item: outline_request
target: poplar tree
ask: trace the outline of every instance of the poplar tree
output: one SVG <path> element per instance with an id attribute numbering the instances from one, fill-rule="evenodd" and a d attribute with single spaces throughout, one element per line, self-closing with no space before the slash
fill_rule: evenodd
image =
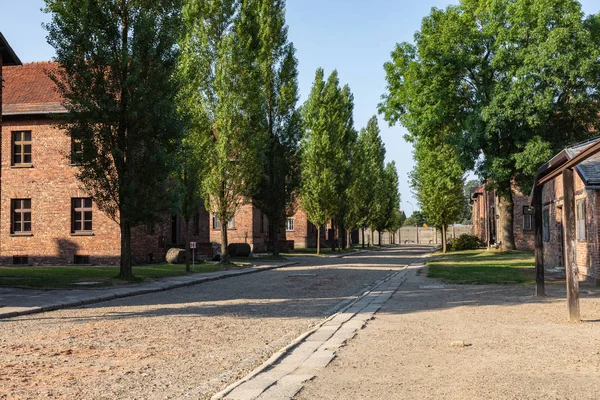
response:
<path id="1" fill-rule="evenodd" d="M 352 181 L 348 190 L 348 194 L 350 207 L 348 215 L 348 224 L 349 229 L 353 229 L 362 228 L 362 246 L 364 247 L 365 240 L 364 235 L 365 228 L 369 223 L 371 219 L 375 200 L 375 192 L 373 189 L 373 183 L 380 179 L 384 169 L 385 152 L 385 148 L 381 138 L 376 116 L 373 116 L 368 122 L 366 127 L 362 128 L 358 136 L 357 142 L 353 149 L 352 161 L 351 165 L 352 169 Z"/>
<path id="2" fill-rule="evenodd" d="M 166 208 L 168 179 L 174 167 L 174 159 L 182 130 L 177 111 L 175 98 L 179 88 L 174 73 L 178 58 L 177 41 L 180 29 L 180 3 L 176 0 L 137 1 L 131 0 L 46 0 L 45 12 L 51 13 L 51 22 L 44 26 L 48 32 L 47 40 L 55 49 L 59 70 L 51 77 L 56 84 L 68 111 L 62 118 L 60 125 L 73 140 L 81 144 L 83 154 L 74 161 L 78 164 L 75 174 L 98 207 L 119 224 L 121 236 L 120 277 L 133 276 L 131 253 L 131 227 L 158 217 Z"/>
<path id="3" fill-rule="evenodd" d="M 348 134 L 349 120 L 349 106 L 349 88 L 340 89 L 337 71 L 333 71 L 325 83 L 323 69 L 319 68 L 316 72 L 315 80 L 309 96 L 302 109 L 303 125 L 306 130 L 301 146 L 302 155 L 301 172 L 300 203 L 308 218 L 317 228 L 317 254 L 320 254 L 320 230 L 335 216 L 340 214 L 340 190 L 346 177 L 342 172 L 348 149 L 343 147 Z"/>
<path id="4" fill-rule="evenodd" d="M 379 243 L 381 246 L 381 238 L 382 232 L 391 229 L 399 224 L 400 216 L 400 195 L 398 191 L 398 178 L 394 160 L 386 164 L 376 181 L 373 182 L 373 189 L 375 194 L 372 206 L 370 210 L 370 225 L 372 232 L 377 229 L 379 237 Z"/>
<path id="5" fill-rule="evenodd" d="M 287 38 L 288 29 L 285 23 L 285 0 L 257 0 L 257 32 L 258 50 L 255 57 L 259 71 L 260 89 L 252 98 L 261 103 L 262 107 L 257 129 L 261 130 L 266 138 L 264 149 L 264 169 L 258 189 L 253 199 L 255 204 L 267 216 L 269 223 L 269 240 L 273 247 L 273 255 L 279 256 L 278 232 L 285 225 L 286 212 L 292 209 L 296 199 L 300 175 L 299 146 L 301 135 L 301 117 L 296 105 L 299 97 L 297 63 L 294 46 Z"/>
<path id="6" fill-rule="evenodd" d="M 262 172 L 262 145 L 265 141 L 264 135 L 257 128 L 262 103 L 254 98 L 260 90 L 258 70 L 255 55 L 259 48 L 256 38 L 256 3 L 230 0 L 213 0 L 203 1 L 187 0 L 183 12 L 186 33 L 181 43 L 183 54 L 181 73 L 184 78 L 186 98 L 185 106 L 193 121 L 190 135 L 198 153 L 202 153 L 205 158 L 202 173 L 202 192 L 207 208 L 220 222 L 222 263 L 229 263 L 227 229 L 237 210 L 251 199 L 255 192 Z"/>

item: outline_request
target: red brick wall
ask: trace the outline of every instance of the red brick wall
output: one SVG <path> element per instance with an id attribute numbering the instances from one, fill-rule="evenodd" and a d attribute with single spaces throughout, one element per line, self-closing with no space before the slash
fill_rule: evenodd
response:
<path id="1" fill-rule="evenodd" d="M 118 225 L 93 206 L 93 236 L 76 236 L 71 233 L 71 197 L 88 197 L 74 176 L 75 167 L 71 166 L 66 156 L 70 150 L 70 139 L 64 133 L 50 125 L 48 120 L 22 121 L 4 119 L 1 142 L 2 194 L 0 204 L 0 252 L 2 264 L 11 264 L 13 255 L 27 255 L 31 264 L 71 264 L 75 255 L 90 255 L 92 263 L 105 264 L 118 262 L 120 243 Z M 18 237 L 10 234 L 10 224 L 11 202 L 15 198 L 31 198 L 32 206 L 32 236 Z M 11 132 L 17 130 L 30 130 L 32 134 L 32 168 L 19 168 L 11 166 Z"/>
<path id="2" fill-rule="evenodd" d="M 265 216 L 262 217 L 262 230 L 261 227 L 261 212 L 258 208 L 251 204 L 245 204 L 238 209 L 234 216 L 234 227 L 228 229 L 228 243 L 245 243 L 250 244 L 253 252 L 262 252 L 266 251 L 266 246 L 268 239 L 268 218 Z M 216 243 L 221 243 L 221 234 L 220 229 L 214 229 L 212 221 L 212 214 L 208 214 L 210 234 L 210 241 Z"/>
<path id="3" fill-rule="evenodd" d="M 306 213 L 298 206 L 294 215 L 289 218 L 294 218 L 294 231 L 286 231 L 286 240 L 294 240 L 294 248 L 313 248 L 317 246 L 317 228 L 309 221 Z M 327 246 L 325 230 L 321 230 L 321 246 L 323 247 Z"/>
<path id="4" fill-rule="evenodd" d="M 88 255 L 92 264 L 118 264 L 120 257 L 120 232 L 118 224 L 93 205 L 93 234 L 89 236 L 78 236 L 71 233 L 71 197 L 88 197 L 81 184 L 75 177 L 76 167 L 69 164 L 68 156 L 71 146 L 70 139 L 65 133 L 51 125 L 51 121 L 46 119 L 26 120 L 12 118 L 3 122 L 1 141 L 1 169 L 2 173 L 0 211 L 0 264 L 11 265 L 13 256 L 27 256 L 32 264 L 64 265 L 74 263 L 74 255 Z M 154 235 L 147 234 L 145 226 L 132 228 L 132 255 L 134 263 L 145 263 L 150 252 L 153 256 L 153 261 L 163 261 L 168 248 L 185 246 L 182 240 L 184 223 L 179 223 L 179 243 L 171 243 L 171 218 L 155 224 Z M 10 234 L 11 202 L 15 198 L 32 198 L 32 231 L 30 236 L 15 236 Z M 32 168 L 11 167 L 11 131 L 31 130 L 32 134 Z M 208 213 L 202 208 L 200 212 L 200 233 L 191 237 L 191 241 L 197 241 L 204 253 L 210 253 L 205 245 L 209 242 Z"/>
<path id="5" fill-rule="evenodd" d="M 524 207 L 528 207 L 530 203 L 530 198 L 517 191 L 517 192 L 513 194 L 513 226 L 516 248 L 519 250 L 527 250 L 531 251 L 535 249 L 533 223 L 533 215 L 532 220 L 531 229 L 525 230 L 523 228 L 523 211 Z"/>
<path id="6" fill-rule="evenodd" d="M 585 198 L 586 203 L 586 240 L 576 240 L 576 263 L 580 279 L 593 281 L 597 279 L 600 266 L 599 237 L 598 215 L 599 197 L 596 190 L 586 190 L 584 184 L 579 175 L 574 173 L 575 197 L 576 202 Z M 563 203 L 563 190 L 562 175 L 544 185 L 542 197 L 543 209 L 549 211 L 550 219 L 550 240 L 544 243 L 544 265 L 546 269 L 557 270 L 564 270 Z"/>

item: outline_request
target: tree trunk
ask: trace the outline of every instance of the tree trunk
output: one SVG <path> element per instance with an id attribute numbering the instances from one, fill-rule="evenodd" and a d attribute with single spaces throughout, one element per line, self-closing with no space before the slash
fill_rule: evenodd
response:
<path id="1" fill-rule="evenodd" d="M 120 223 L 121 239 L 120 271 L 119 277 L 124 278 L 129 278 L 133 277 L 131 258 L 131 225 L 128 219 L 121 217 Z"/>
<path id="2" fill-rule="evenodd" d="M 339 230 L 339 240 L 340 246 L 338 246 L 342 249 L 346 249 L 347 245 L 347 234 L 346 229 L 345 227 L 341 227 Z"/>
<path id="3" fill-rule="evenodd" d="M 446 227 L 443 223 L 441 228 L 442 232 L 442 239 L 442 251 L 445 255 L 447 252 L 447 234 Z"/>
<path id="4" fill-rule="evenodd" d="M 227 229 L 228 221 L 225 221 L 221 220 L 221 259 L 220 263 L 223 264 L 227 264 L 230 262 L 230 258 L 228 252 L 228 244 Z"/>
<path id="5" fill-rule="evenodd" d="M 321 250 L 320 233 L 321 227 L 319 226 L 317 226 L 317 255 L 319 255 L 321 254 Z"/>
<path id="6" fill-rule="evenodd" d="M 362 230 L 362 247 L 364 250 L 365 246 L 365 229 L 363 225 Z"/>
<path id="7" fill-rule="evenodd" d="M 350 249 L 352 247 L 351 240 L 351 231 L 347 231 L 346 234 L 346 238 L 345 236 L 346 242 L 346 248 Z"/>
<path id="8" fill-rule="evenodd" d="M 269 217 L 269 239 L 271 242 L 273 249 L 273 256 L 277 257 L 279 256 L 278 235 L 278 230 L 277 228 L 279 225 Z"/>
<path id="9" fill-rule="evenodd" d="M 378 237 L 379 247 L 382 247 L 382 233 L 379 229 L 378 231 Z"/>
<path id="10" fill-rule="evenodd" d="M 190 272 L 191 271 L 190 262 L 190 239 L 190 231 L 189 227 L 190 227 L 189 219 L 184 220 L 186 224 L 185 235 L 185 254 L 186 272 Z"/>
<path id="11" fill-rule="evenodd" d="M 514 234 L 513 203 L 512 195 L 507 196 L 499 195 L 498 198 L 499 224 L 502 231 L 501 238 L 503 250 L 516 250 Z"/>
<path id="12" fill-rule="evenodd" d="M 332 219 L 331 225 L 330 236 L 330 246 L 333 253 L 336 249 L 335 242 L 335 226 Z"/>
<path id="13" fill-rule="evenodd" d="M 370 246 L 371 244 L 374 248 L 374 232 L 371 228 L 370 235 L 370 243 L 371 241 Z"/>

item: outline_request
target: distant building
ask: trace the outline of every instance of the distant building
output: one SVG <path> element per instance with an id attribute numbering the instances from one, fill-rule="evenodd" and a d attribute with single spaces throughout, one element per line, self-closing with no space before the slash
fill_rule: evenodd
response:
<path id="1" fill-rule="evenodd" d="M 500 227 L 498 223 L 499 216 L 497 206 L 498 199 L 495 190 L 486 190 L 485 185 L 481 185 L 471 194 L 473 234 L 478 237 L 484 243 L 490 246 L 498 245 L 501 237 Z M 518 250 L 534 250 L 533 220 L 533 211 L 529 205 L 530 197 L 524 195 L 513 187 L 513 230 L 515 241 L 515 245 Z"/>

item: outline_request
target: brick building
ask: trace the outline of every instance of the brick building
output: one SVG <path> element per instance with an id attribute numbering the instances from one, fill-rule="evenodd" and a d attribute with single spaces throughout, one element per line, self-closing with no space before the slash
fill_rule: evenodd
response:
<path id="1" fill-rule="evenodd" d="M 580 280 L 597 282 L 600 270 L 600 235 L 598 222 L 600 179 L 600 154 L 596 154 L 576 166 L 573 174 L 575 194 L 576 242 L 575 250 L 576 254 L 576 264 Z M 549 272 L 563 275 L 565 271 L 564 255 L 565 251 L 564 245 L 563 208 L 563 176 L 558 177 L 544 184 L 542 191 L 542 218 L 543 252 L 544 267 Z M 554 167 L 572 158 L 599 140 L 595 139 L 563 150 L 549 161 L 547 165 Z"/>
<path id="2" fill-rule="evenodd" d="M 120 233 L 118 224 L 98 209 L 75 176 L 77 166 L 70 163 L 69 154 L 78 148 L 65 133 L 55 125 L 61 114 L 66 112 L 61 99 L 47 73 L 58 68 L 54 62 L 26 63 L 21 66 L 4 66 L 2 70 L 5 82 L 2 111 L 0 173 L 0 264 L 118 264 L 120 254 Z M 185 246 L 182 240 L 184 225 L 178 216 L 170 216 L 161 221 L 134 228 L 132 232 L 132 255 L 135 263 L 163 260 L 168 248 Z M 192 240 L 199 242 L 201 251 L 211 253 L 209 241 L 208 213 L 200 208 L 192 223 Z"/>
<path id="3" fill-rule="evenodd" d="M 472 210 L 473 234 L 480 238 L 481 241 L 491 246 L 496 245 L 502 236 L 498 222 L 497 196 L 494 190 L 486 190 L 485 185 L 481 185 L 471 195 Z M 533 218 L 533 212 L 529 204 L 530 198 L 513 188 L 513 228 L 516 248 L 519 250 L 534 250 Z"/>

